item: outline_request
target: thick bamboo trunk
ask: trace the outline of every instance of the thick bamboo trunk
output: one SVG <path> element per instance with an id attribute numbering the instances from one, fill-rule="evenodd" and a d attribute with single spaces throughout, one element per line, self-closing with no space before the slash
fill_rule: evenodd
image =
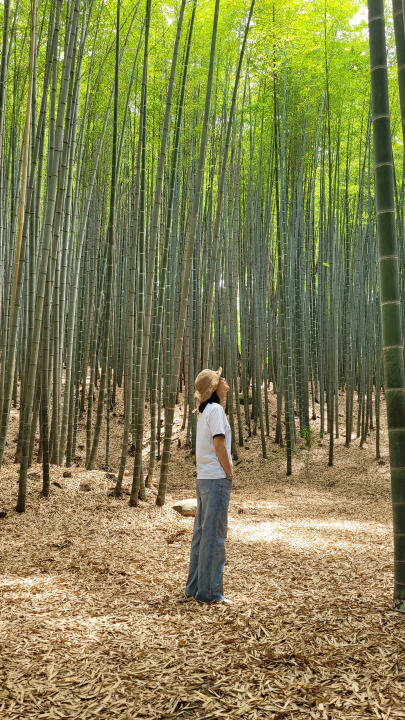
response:
<path id="1" fill-rule="evenodd" d="M 401 322 L 401 306 L 399 286 L 398 254 L 395 219 L 394 186 L 388 91 L 388 81 L 383 0 L 368 0 L 370 58 L 375 185 L 380 281 L 380 298 L 385 385 L 389 441 L 394 529 L 394 565 L 395 571 L 394 604 L 398 610 L 405 612 L 405 379 L 403 357 L 403 342 Z"/>

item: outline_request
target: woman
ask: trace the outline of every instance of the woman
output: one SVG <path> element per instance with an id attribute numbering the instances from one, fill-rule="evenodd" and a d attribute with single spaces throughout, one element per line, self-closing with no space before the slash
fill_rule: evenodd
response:
<path id="1" fill-rule="evenodd" d="M 225 379 L 221 377 L 222 367 L 217 371 L 205 369 L 196 377 L 195 384 L 196 396 L 199 402 L 199 416 L 197 425 L 196 448 L 197 480 L 197 505 L 191 549 L 189 573 L 186 588 L 186 596 L 205 603 L 218 602 L 233 604 L 223 595 L 223 572 L 226 558 L 225 545 L 227 534 L 227 523 L 228 509 L 232 485 L 233 467 L 231 456 L 231 429 L 222 405 L 230 388 Z"/>

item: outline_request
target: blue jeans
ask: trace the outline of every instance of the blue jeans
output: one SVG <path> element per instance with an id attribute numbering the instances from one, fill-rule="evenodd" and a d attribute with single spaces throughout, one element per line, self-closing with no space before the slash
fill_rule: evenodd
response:
<path id="1" fill-rule="evenodd" d="M 189 573 L 186 588 L 186 595 L 195 596 L 197 600 L 208 603 L 223 600 L 223 574 L 226 558 L 225 544 L 227 535 L 228 523 L 228 509 L 232 485 L 232 481 L 226 478 L 221 479 L 197 479 L 197 507 L 194 524 L 193 536 L 191 546 Z"/>

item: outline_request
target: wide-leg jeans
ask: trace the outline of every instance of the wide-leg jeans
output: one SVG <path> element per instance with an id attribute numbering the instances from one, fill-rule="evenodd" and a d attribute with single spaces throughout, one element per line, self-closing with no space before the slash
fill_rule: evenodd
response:
<path id="1" fill-rule="evenodd" d="M 199 601 L 207 603 L 224 600 L 223 587 L 223 574 L 226 558 L 225 544 L 227 535 L 228 523 L 228 509 L 232 486 L 232 480 L 224 478 L 221 479 L 197 479 L 197 507 L 194 524 L 193 536 L 191 546 L 189 573 L 186 588 L 186 594 L 194 597 Z"/>

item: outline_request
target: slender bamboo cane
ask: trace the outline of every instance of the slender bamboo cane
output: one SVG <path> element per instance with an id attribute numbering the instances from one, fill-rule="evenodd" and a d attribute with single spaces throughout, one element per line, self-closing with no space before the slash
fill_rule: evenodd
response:
<path id="1" fill-rule="evenodd" d="M 157 314 L 152 363 L 151 406 L 151 426 L 150 457 L 148 475 L 148 481 L 152 481 L 155 466 L 156 418 L 156 397 L 158 385 L 158 373 L 162 332 L 164 301 L 165 293 L 170 288 L 167 279 L 167 274 L 169 255 L 169 246 L 172 228 L 173 211 L 179 153 L 180 140 L 183 116 L 186 85 L 196 9 L 196 0 L 195 0 L 190 21 L 183 71 L 173 147 L 170 183 L 163 251 L 161 261 L 161 270 L 159 282 L 159 295 L 157 303 Z M 185 401 L 185 410 L 187 405 Z"/>
<path id="2" fill-rule="evenodd" d="M 108 372 L 108 366 L 110 331 L 110 323 L 112 312 L 113 278 L 113 270 L 115 242 L 116 200 L 117 172 L 118 112 L 119 82 L 120 48 L 120 0 L 118 0 L 117 7 L 116 34 L 115 76 L 114 89 L 114 107 L 113 140 L 109 220 L 107 234 L 107 257 L 105 311 L 104 312 L 102 362 L 96 424 L 90 456 L 86 468 L 92 470 L 95 460 L 100 436 L 103 413 L 105 392 Z"/>
<path id="3" fill-rule="evenodd" d="M 184 334 L 185 320 L 188 303 L 191 269 L 194 247 L 196 228 L 200 205 L 207 141 L 212 89 L 219 10 L 219 0 L 216 0 L 215 6 L 208 78 L 204 114 L 203 128 L 198 165 L 194 198 L 188 226 L 182 277 L 180 310 L 177 327 L 173 364 L 170 383 L 170 393 L 168 406 L 165 406 L 165 436 L 158 493 L 156 502 L 159 507 L 164 504 L 166 491 L 174 416 L 174 410 L 177 392 L 180 367 L 181 352 Z"/>
<path id="4" fill-rule="evenodd" d="M 25 400 L 25 406 L 22 411 L 23 415 L 23 433 L 17 511 L 21 513 L 25 511 L 30 428 L 33 401 L 35 390 L 35 382 L 38 359 L 39 346 L 44 300 L 44 293 L 49 257 L 54 256 L 56 248 L 51 247 L 51 239 L 55 207 L 57 183 L 57 169 L 61 152 L 66 103 L 71 62 L 75 45 L 77 41 L 77 32 L 79 9 L 79 0 L 77 0 L 74 7 L 68 47 L 64 62 L 64 70 L 61 84 L 55 138 L 55 145 L 51 159 L 52 166 L 50 176 L 46 209 L 45 228 L 42 249 L 41 265 L 38 281 L 35 311 L 35 320 L 33 337 L 27 381 L 27 392 Z"/>
<path id="5" fill-rule="evenodd" d="M 143 330 L 142 360 L 140 384 L 135 458 L 133 480 L 131 492 L 130 504 L 136 506 L 141 479 L 140 475 L 141 471 L 145 400 L 148 364 L 150 344 L 150 336 L 156 249 L 158 230 L 159 215 L 161 203 L 163 178 L 166 156 L 166 151 L 170 120 L 174 82 L 186 0 L 182 0 L 177 28 L 177 32 L 173 54 L 167 98 L 158 168 L 157 172 L 155 196 L 153 208 L 149 246 L 148 265 L 145 293 L 144 323 Z"/>
<path id="6" fill-rule="evenodd" d="M 211 267 L 207 297 L 207 304 L 203 346 L 202 366 L 206 368 L 208 361 L 210 338 L 211 333 L 213 300 L 219 238 L 220 225 L 222 206 L 222 198 L 224 190 L 228 156 L 231 138 L 231 133 L 233 124 L 236 105 L 236 101 L 240 77 L 246 46 L 251 21 L 256 0 L 252 0 L 245 28 L 245 32 L 239 57 L 229 115 L 221 170 L 218 187 L 217 198 L 217 207 L 214 225 Z"/>

